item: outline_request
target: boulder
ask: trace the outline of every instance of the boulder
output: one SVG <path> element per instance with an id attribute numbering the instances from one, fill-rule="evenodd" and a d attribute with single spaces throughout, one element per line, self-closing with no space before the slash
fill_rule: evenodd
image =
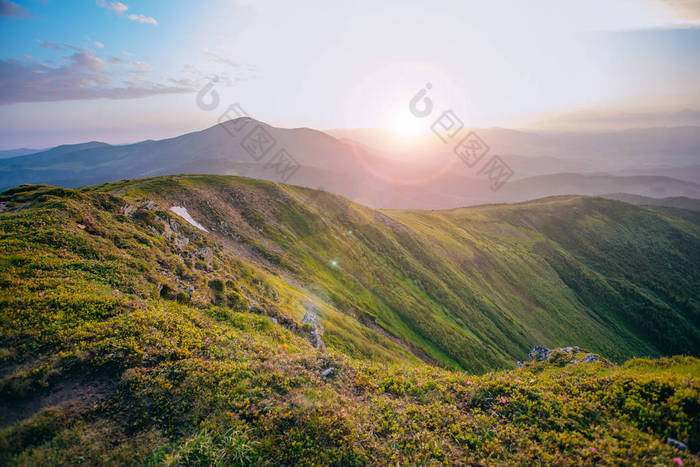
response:
<path id="1" fill-rule="evenodd" d="M 597 362 L 602 360 L 597 356 L 593 354 L 589 353 L 588 353 L 583 357 L 582 361 L 588 363 Z"/>
<path id="2" fill-rule="evenodd" d="M 306 312 L 302 319 L 302 324 L 310 326 L 309 337 L 308 335 L 309 340 L 313 346 L 317 349 L 325 349 L 325 344 L 322 339 L 324 331 L 323 327 L 321 324 L 320 320 L 316 314 L 312 312 Z"/>
<path id="3" fill-rule="evenodd" d="M 530 361 L 545 361 L 549 359 L 551 352 L 548 348 L 541 346 L 536 346 L 530 351 L 529 355 Z"/>

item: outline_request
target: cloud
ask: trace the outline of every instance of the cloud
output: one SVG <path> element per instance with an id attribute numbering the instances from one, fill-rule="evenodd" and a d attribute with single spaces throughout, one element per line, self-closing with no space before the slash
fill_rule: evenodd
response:
<path id="1" fill-rule="evenodd" d="M 133 61 L 132 64 L 136 68 L 140 71 L 150 71 L 152 70 L 151 66 L 147 63 L 142 61 Z"/>
<path id="2" fill-rule="evenodd" d="M 84 47 L 72 45 L 67 43 L 56 43 L 51 41 L 39 40 L 35 41 L 42 47 L 53 50 L 62 50 L 69 49 L 73 50 L 77 52 L 92 52 L 92 50 Z"/>
<path id="3" fill-rule="evenodd" d="M 142 15 L 133 14 L 129 14 L 128 17 L 131 21 L 156 25 L 158 24 L 155 18 Z"/>
<path id="4" fill-rule="evenodd" d="M 54 42 L 41 40 L 37 40 L 40 46 L 48 49 L 55 50 L 61 50 L 65 48 L 63 44 L 59 44 Z"/>
<path id="5" fill-rule="evenodd" d="M 104 48 L 104 44 L 98 41 L 97 41 L 93 43 L 95 44 L 94 45 L 99 48 Z"/>
<path id="6" fill-rule="evenodd" d="M 29 10 L 19 5 L 14 2 L 7 0 L 0 0 L 0 17 L 25 18 L 29 17 Z"/>
<path id="7" fill-rule="evenodd" d="M 107 58 L 107 62 L 111 64 L 112 65 L 120 65 L 124 63 L 122 59 L 121 59 L 117 57 L 111 56 Z"/>
<path id="8" fill-rule="evenodd" d="M 100 98 L 113 99 L 128 99 L 155 95 L 193 92 L 192 88 L 159 84 L 145 79 L 136 79 L 115 83 L 114 76 L 107 70 L 110 65 L 90 52 L 76 52 L 64 57 L 61 65 L 53 66 L 33 61 L 13 59 L 0 60 L 0 81 L 3 85 L 0 89 L 0 106 L 18 103 L 94 99 Z"/>
<path id="9" fill-rule="evenodd" d="M 97 5 L 104 7 L 117 13 L 121 14 L 128 10 L 128 7 L 124 4 L 120 2 L 108 2 L 104 0 L 97 0 Z"/>
<path id="10" fill-rule="evenodd" d="M 109 2 L 105 0 L 97 0 L 98 5 L 107 9 L 115 12 L 119 16 L 124 16 L 125 12 L 129 9 L 127 5 L 123 3 L 119 2 Z M 158 23 L 156 19 L 152 17 L 139 14 L 129 14 L 125 16 L 130 20 L 136 22 L 147 24 L 158 25 Z"/>

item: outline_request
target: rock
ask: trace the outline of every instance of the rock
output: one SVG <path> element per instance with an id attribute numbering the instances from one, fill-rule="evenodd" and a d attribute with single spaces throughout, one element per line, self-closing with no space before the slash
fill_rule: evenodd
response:
<path id="1" fill-rule="evenodd" d="M 588 353 L 583 357 L 582 361 L 588 363 L 596 362 L 601 361 L 599 357 L 593 354 L 589 353 Z"/>
<path id="2" fill-rule="evenodd" d="M 666 441 L 669 445 L 681 451 L 683 451 L 687 450 L 687 445 L 684 443 L 678 440 L 668 437 Z"/>
<path id="3" fill-rule="evenodd" d="M 305 313 L 302 319 L 302 324 L 307 324 L 313 327 L 321 326 L 320 320 L 319 319 L 317 315 L 311 312 L 306 312 L 308 313 Z"/>
<path id="4" fill-rule="evenodd" d="M 206 264 L 208 268 L 212 267 L 214 256 L 212 249 L 208 247 L 203 248 L 199 249 L 194 252 L 195 257 L 199 258 L 201 260 Z"/>
<path id="5" fill-rule="evenodd" d="M 137 210 L 137 207 L 131 204 L 127 203 L 125 203 L 122 207 L 121 209 L 123 214 L 128 217 L 131 217 L 133 213 Z"/>
<path id="6" fill-rule="evenodd" d="M 545 347 L 541 346 L 536 346 L 530 351 L 529 355 L 530 361 L 544 361 L 548 360 L 551 354 L 551 351 Z"/>
<path id="7" fill-rule="evenodd" d="M 177 247 L 181 250 L 185 250 L 189 242 L 189 238 L 184 235 L 180 232 L 179 227 L 176 223 L 172 223 L 168 220 L 158 218 L 164 222 L 164 230 L 163 235 Z"/>
<path id="8" fill-rule="evenodd" d="M 279 322 L 277 318 L 272 317 L 271 320 L 274 324 L 279 324 Z"/>
<path id="9" fill-rule="evenodd" d="M 519 361 L 517 361 L 516 364 L 516 368 L 521 368 L 523 367 L 523 363 Z"/>
<path id="10" fill-rule="evenodd" d="M 140 205 L 141 209 L 149 210 L 154 211 L 160 209 L 159 205 L 154 202 L 155 201 L 148 200 Z"/>
<path id="11" fill-rule="evenodd" d="M 334 375 L 336 370 L 334 367 L 330 367 L 326 369 L 320 374 L 325 378 Z"/>
<path id="12" fill-rule="evenodd" d="M 309 333 L 309 339 L 313 346 L 317 349 L 325 349 L 325 344 L 322 339 L 323 334 L 324 330 L 321 324 L 320 320 L 316 314 L 312 312 L 306 312 L 302 319 L 302 324 L 309 325 L 311 329 Z"/>

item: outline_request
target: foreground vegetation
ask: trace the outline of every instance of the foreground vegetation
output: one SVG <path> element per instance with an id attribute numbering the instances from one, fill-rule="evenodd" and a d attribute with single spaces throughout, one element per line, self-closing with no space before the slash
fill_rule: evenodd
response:
<path id="1" fill-rule="evenodd" d="M 222 177 L 174 177 L 73 190 L 39 186 L 17 187 L 0 196 L 0 342 L 0 464 L 175 464 L 179 465 L 467 463 L 490 464 L 629 464 L 694 465 L 700 463 L 700 360 L 689 356 L 630 360 L 618 366 L 608 362 L 576 363 L 583 355 L 555 352 L 548 362 L 534 362 L 514 370 L 516 359 L 525 359 L 533 334 L 549 345 L 556 330 L 588 349 L 619 348 L 608 357 L 619 361 L 628 353 L 697 353 L 697 276 L 694 250 L 681 259 L 677 249 L 697 244 L 697 227 L 681 219 L 613 202 L 574 198 L 532 203 L 521 208 L 499 207 L 438 213 L 376 213 L 324 194 L 309 201 L 308 190 Z M 679 272 L 655 279 L 648 271 L 666 272 L 666 264 L 624 269 L 632 261 L 642 261 L 648 245 L 672 261 Z M 314 347 L 301 317 L 310 312 L 321 317 L 327 349 Z M 472 275 L 453 242 L 467 231 L 472 243 L 463 243 L 484 277 Z M 522 277 L 510 276 L 508 262 L 516 262 L 524 277 L 539 276 L 532 297 L 520 296 Z M 166 209 L 183 204 L 210 232 L 200 231 Z M 635 323 L 625 299 L 641 297 L 647 301 L 635 302 L 654 322 Z M 479 291 L 491 284 L 507 287 L 487 297 Z M 688 445 L 686 452 L 667 444 L 669 436 Z M 528 312 L 509 309 L 507 304 L 530 302 Z M 636 238 L 641 221 L 654 238 Z M 569 232 L 571 224 L 589 224 L 585 233 Z M 440 248 L 447 249 L 447 267 L 436 259 Z M 449 288 L 457 280 L 465 281 L 456 291 Z M 552 323 L 537 331 L 547 315 Z M 432 312 L 440 323 L 425 322 Z M 615 254 L 612 244 L 626 249 Z"/>

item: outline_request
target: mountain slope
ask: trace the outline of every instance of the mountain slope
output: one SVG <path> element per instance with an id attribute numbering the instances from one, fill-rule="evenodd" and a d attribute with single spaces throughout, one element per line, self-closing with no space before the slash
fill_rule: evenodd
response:
<path id="1" fill-rule="evenodd" d="M 90 188 L 86 192 L 107 192 L 139 203 L 154 202 L 160 212 L 179 205 L 209 231 L 205 236 L 220 245 L 221 252 L 265 267 L 275 280 L 278 295 L 294 303 L 292 317 L 298 319 L 312 307 L 327 327 L 325 342 L 354 356 L 391 355 L 390 359 L 403 360 L 407 353 L 428 362 L 479 371 L 510 366 L 536 343 L 558 346 L 574 342 L 617 361 L 637 355 L 698 354 L 700 340 L 698 326 L 698 227 L 685 221 L 614 201 L 575 197 L 554 198 L 512 206 L 490 206 L 447 211 L 374 211 L 330 194 L 254 180 L 208 176 L 183 176 L 131 181 Z"/>
<path id="2" fill-rule="evenodd" d="M 436 212 L 371 210 L 331 195 L 296 187 L 231 177 L 183 176 L 119 182 L 78 191 L 37 186 L 18 187 L 0 195 L 0 463 L 32 463 L 205 464 L 381 464 L 418 462 L 525 463 L 668 463 L 679 455 L 692 465 L 698 458 L 665 445 L 666 436 L 684 440 L 695 453 L 700 445 L 700 372 L 697 359 L 676 357 L 655 362 L 635 360 L 617 368 L 602 363 L 566 365 L 579 357 L 556 353 L 551 362 L 479 377 L 427 367 L 419 361 L 478 371 L 513 367 L 516 359 L 523 360 L 532 344 L 577 344 L 619 361 L 633 354 L 698 353 L 697 253 L 698 227 L 681 219 L 613 201 L 567 196 L 511 206 L 493 206 Z M 319 317 L 328 352 L 314 346 L 319 330 L 307 315 Z"/>

